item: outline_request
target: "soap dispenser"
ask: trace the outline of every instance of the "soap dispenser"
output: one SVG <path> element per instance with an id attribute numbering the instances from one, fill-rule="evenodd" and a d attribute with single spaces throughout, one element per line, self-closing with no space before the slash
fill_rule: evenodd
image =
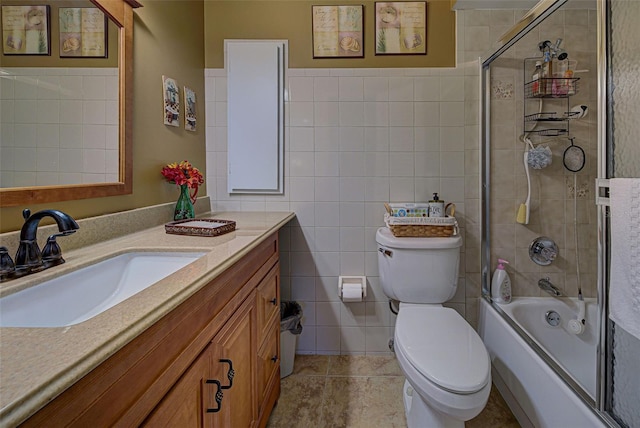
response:
<path id="1" fill-rule="evenodd" d="M 429 217 L 444 217 L 444 201 L 441 201 L 438 196 L 438 192 L 433 194 L 433 199 L 429 201 Z"/>
<path id="2" fill-rule="evenodd" d="M 505 269 L 504 264 L 509 264 L 508 260 L 498 259 L 498 265 L 494 272 L 491 284 L 491 297 L 494 302 L 501 303 L 510 303 L 512 298 L 511 291 L 511 281 L 509 276 Z"/>

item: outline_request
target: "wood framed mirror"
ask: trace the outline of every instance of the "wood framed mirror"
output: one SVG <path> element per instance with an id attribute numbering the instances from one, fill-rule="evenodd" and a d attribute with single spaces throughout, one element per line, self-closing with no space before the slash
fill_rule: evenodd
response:
<path id="1" fill-rule="evenodd" d="M 117 52 L 118 62 L 118 142 L 117 181 L 81 184 L 62 184 L 27 187 L 0 187 L 0 207 L 38 204 L 63 201 L 123 195 L 132 193 L 132 179 L 133 171 L 132 155 L 133 151 L 132 142 L 133 52 L 133 9 L 143 6 L 136 0 L 90 0 L 90 2 L 104 12 L 107 18 L 117 26 L 118 30 Z M 52 50 L 52 55 L 59 54 Z M 59 36 L 52 34 L 52 38 Z"/>

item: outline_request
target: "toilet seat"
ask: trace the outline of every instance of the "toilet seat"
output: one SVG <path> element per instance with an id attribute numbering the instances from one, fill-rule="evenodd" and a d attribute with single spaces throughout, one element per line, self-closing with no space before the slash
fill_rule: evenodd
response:
<path id="1" fill-rule="evenodd" d="M 490 361 L 488 353 L 481 339 L 473 329 L 455 310 L 437 305 L 411 304 L 401 303 L 395 329 L 395 344 L 397 351 L 401 352 L 411 366 L 425 378 L 440 389 L 457 394 L 473 394 L 484 388 L 490 380 Z"/>

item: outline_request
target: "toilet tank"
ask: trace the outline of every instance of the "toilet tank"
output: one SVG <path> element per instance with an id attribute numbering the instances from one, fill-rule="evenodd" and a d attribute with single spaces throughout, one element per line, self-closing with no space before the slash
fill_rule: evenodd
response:
<path id="1" fill-rule="evenodd" d="M 382 227 L 377 230 L 376 236 L 380 282 L 384 292 L 389 298 L 408 303 L 444 303 L 453 297 L 456 292 L 460 259 L 460 249 L 462 245 L 462 237 L 456 236 L 442 238 L 438 237 L 420 238 L 408 237 L 396 238 L 387 227 Z"/>

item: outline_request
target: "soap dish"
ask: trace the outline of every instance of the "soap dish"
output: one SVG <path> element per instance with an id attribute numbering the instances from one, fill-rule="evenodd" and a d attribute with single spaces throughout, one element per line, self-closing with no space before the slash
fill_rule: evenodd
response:
<path id="1" fill-rule="evenodd" d="M 165 224 L 165 231 L 169 234 L 173 234 L 195 236 L 205 236 L 209 237 L 222 235 L 234 231 L 236 227 L 236 222 L 231 220 L 211 219 L 186 219 L 172 222 Z"/>

